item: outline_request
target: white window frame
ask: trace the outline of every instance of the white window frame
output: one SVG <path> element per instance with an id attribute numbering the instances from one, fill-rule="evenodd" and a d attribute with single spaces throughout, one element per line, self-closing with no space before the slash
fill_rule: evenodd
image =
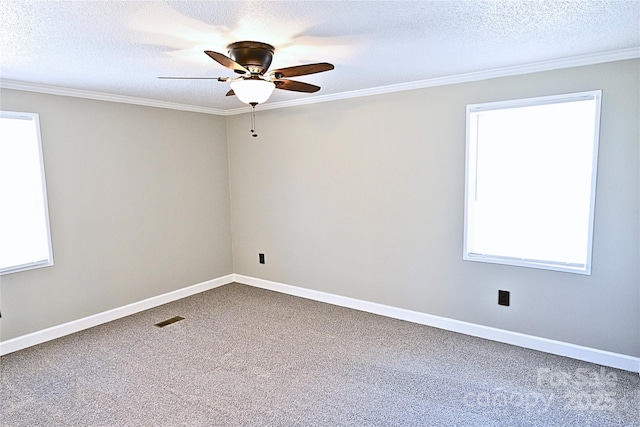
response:
<path id="1" fill-rule="evenodd" d="M 0 119 L 28 120 L 33 122 L 35 128 L 35 132 L 37 148 L 37 152 L 41 184 L 41 192 L 43 212 L 39 213 L 40 217 L 37 224 L 38 228 L 43 228 L 42 233 L 46 235 L 40 237 L 46 238 L 47 252 L 45 259 L 35 259 L 16 265 L 11 265 L 3 267 L 0 264 L 0 275 L 14 273 L 54 265 L 48 206 L 46 183 L 39 117 L 38 113 L 32 113 L 8 111 L 0 111 Z M 6 205 L 2 209 L 10 209 Z M 7 200 L 2 200 L 3 206 Z"/>
<path id="2" fill-rule="evenodd" d="M 601 104 L 602 90 L 595 90 L 576 93 L 476 104 L 467 105 L 466 116 L 466 150 L 465 173 L 465 199 L 463 260 L 492 263 L 551 270 L 587 275 L 591 275 L 591 270 L 596 189 Z M 471 123 L 476 117 L 475 113 L 486 111 L 535 106 L 569 102 L 591 100 L 595 101 L 595 112 L 593 138 L 590 191 L 590 196 L 585 263 L 573 263 L 551 260 L 529 259 L 509 256 L 504 254 L 474 253 L 468 248 L 470 236 L 470 218 L 476 190 L 477 166 L 477 131 L 475 122 Z"/>

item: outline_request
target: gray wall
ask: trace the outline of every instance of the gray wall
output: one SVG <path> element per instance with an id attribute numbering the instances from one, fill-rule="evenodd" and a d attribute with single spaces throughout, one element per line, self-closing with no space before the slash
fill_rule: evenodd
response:
<path id="1" fill-rule="evenodd" d="M 0 334 L 3 341 L 28 333 L 104 311 L 232 273 L 226 122 L 224 117 L 155 108 L 9 90 L 1 90 L 1 109 L 39 113 L 47 181 L 50 218 L 55 266 L 1 276 L 0 295 L 2 314 Z"/>
<path id="2" fill-rule="evenodd" d="M 639 193 L 640 61 L 634 60 L 561 70 L 260 112 L 256 115 L 259 138 L 251 138 L 247 115 L 228 117 L 234 268 L 236 273 L 499 328 L 640 357 Z M 465 104 L 572 92 L 603 89 L 592 276 L 462 261 L 465 152 Z M 497 306 L 497 289 L 511 290 L 511 307 Z M 258 264 L 258 252 L 266 253 L 266 265 Z"/>
<path id="3" fill-rule="evenodd" d="M 224 117 L 2 89 L 1 109 L 40 113 L 46 168 L 55 266 L 2 276 L 0 284 L 0 340 L 5 340 L 235 272 L 260 278 L 634 356 L 640 356 L 640 166 L 640 60 L 627 61 L 304 106 L 257 112 L 259 139 L 250 137 L 248 115 Z M 601 132 L 592 276 L 462 261 L 465 128 L 465 104 L 595 89 L 603 89 Z M 511 290 L 511 307 L 497 306 L 497 289 Z M 258 264 L 258 252 L 265 252 L 267 264 Z"/>

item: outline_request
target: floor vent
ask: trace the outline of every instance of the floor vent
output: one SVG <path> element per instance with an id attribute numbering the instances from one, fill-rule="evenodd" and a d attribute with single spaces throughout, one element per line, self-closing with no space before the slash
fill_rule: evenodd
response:
<path id="1" fill-rule="evenodd" d="M 158 323 L 154 325 L 161 328 L 166 326 L 184 319 L 183 317 L 177 316 L 175 317 L 174 317 Z"/>

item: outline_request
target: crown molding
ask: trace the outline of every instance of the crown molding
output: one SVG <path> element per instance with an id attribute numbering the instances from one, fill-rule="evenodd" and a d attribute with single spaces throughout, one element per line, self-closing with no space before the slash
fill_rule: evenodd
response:
<path id="1" fill-rule="evenodd" d="M 568 68 L 632 59 L 640 58 L 640 46 L 631 48 L 600 53 L 577 56 L 560 59 L 474 72 L 371 88 L 303 98 L 287 101 L 263 104 L 259 105 L 259 110 L 268 110 L 340 100 L 405 91 L 445 85 L 464 83 L 511 76 Z M 114 102 L 202 113 L 225 116 L 229 116 L 246 113 L 252 110 L 248 106 L 226 110 L 140 98 L 47 85 L 0 79 L 0 87 L 2 88 L 36 92 Z"/>
<path id="2" fill-rule="evenodd" d="M 217 115 L 227 115 L 224 110 L 199 106 L 161 101 L 157 100 L 119 95 L 111 94 L 107 93 L 68 88 L 64 87 L 11 80 L 0 79 L 0 88 L 11 89 L 49 94 L 82 98 L 120 103 L 130 104 L 176 110 L 203 113 Z"/>
<path id="3" fill-rule="evenodd" d="M 261 110 L 274 109 L 346 99 L 391 93 L 454 84 L 464 83 L 525 74 L 590 65 L 640 58 L 640 47 L 625 49 L 602 53 L 585 55 L 521 65 L 441 77 L 378 87 L 318 96 L 311 98 L 298 99 L 289 101 L 265 104 L 260 105 Z M 227 115 L 246 113 L 249 109 L 243 108 L 241 109 L 227 110 Z"/>

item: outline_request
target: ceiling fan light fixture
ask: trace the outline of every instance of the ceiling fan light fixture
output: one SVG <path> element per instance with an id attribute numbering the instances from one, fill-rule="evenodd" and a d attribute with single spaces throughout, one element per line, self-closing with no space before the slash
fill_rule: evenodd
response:
<path id="1" fill-rule="evenodd" d="M 247 104 L 252 105 L 263 103 L 268 100 L 275 88 L 275 84 L 273 82 L 261 79 L 255 79 L 252 78 L 248 79 L 242 79 L 231 82 L 231 88 L 240 101 Z"/>

